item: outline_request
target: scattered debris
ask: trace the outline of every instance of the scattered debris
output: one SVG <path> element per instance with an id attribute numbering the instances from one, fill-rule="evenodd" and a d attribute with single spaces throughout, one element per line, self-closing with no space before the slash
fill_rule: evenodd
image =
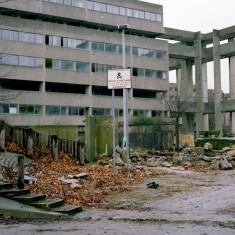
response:
<path id="1" fill-rule="evenodd" d="M 61 181 L 67 184 L 70 184 L 79 183 L 79 179 L 78 181 L 77 179 L 68 177 L 67 180 L 64 176 L 60 178 Z"/>
<path id="2" fill-rule="evenodd" d="M 210 150 L 213 150 L 213 145 L 210 143 L 208 142 L 204 144 L 204 150 L 208 150 L 206 151 Z"/>
<path id="3" fill-rule="evenodd" d="M 30 178 L 35 179 L 35 183 L 25 185 L 35 193 L 45 194 L 52 198 L 59 198 L 64 199 L 66 204 L 78 204 L 91 207 L 99 207 L 103 201 L 105 196 L 117 192 L 129 191 L 129 187 L 132 182 L 142 181 L 143 177 L 159 175 L 175 174 L 175 170 L 182 171 L 188 170 L 206 172 L 213 170 L 224 169 L 232 169 L 235 161 L 235 149 L 227 148 L 222 151 L 216 151 L 211 144 L 207 144 L 204 148 L 188 147 L 184 148 L 179 154 L 165 151 L 163 152 L 155 150 L 141 150 L 143 149 L 130 150 L 130 178 L 127 177 L 127 164 L 121 147 L 116 146 L 116 175 L 113 171 L 113 161 L 112 157 L 104 157 L 106 156 L 97 157 L 97 163 L 83 166 L 78 163 L 76 159 L 72 159 L 69 155 L 60 152 L 58 161 L 54 161 L 51 152 L 47 149 L 35 149 L 34 154 L 28 163 L 26 170 L 30 173 L 29 181 L 34 182 Z M 12 143 L 9 146 L 10 151 L 24 153 L 23 149 Z M 151 188 L 156 188 L 160 186 L 153 182 L 146 185 Z M 0 167 L 6 167 L 1 164 L 10 162 L 12 161 L 1 161 Z M 6 166 L 15 168 L 15 164 Z M 213 151 L 212 155 L 207 154 Z"/>
<path id="4" fill-rule="evenodd" d="M 27 176 L 24 176 L 24 183 L 29 184 L 35 184 L 36 182 L 36 178 L 31 177 Z"/>
<path id="5" fill-rule="evenodd" d="M 222 152 L 226 152 L 230 150 L 230 148 L 228 147 L 224 147 L 222 150 Z"/>
<path id="6" fill-rule="evenodd" d="M 185 171 L 185 169 L 186 168 L 182 167 L 178 166 L 180 167 L 170 167 L 170 169 L 175 170 Z"/>
<path id="7" fill-rule="evenodd" d="M 155 183 L 156 182 L 152 182 L 147 184 L 147 188 L 155 188 L 155 189 L 159 187 L 159 184 Z"/>
<path id="8" fill-rule="evenodd" d="M 229 163 L 226 156 L 225 155 L 219 164 L 219 168 L 222 170 L 229 170 L 233 169 L 233 167 L 231 163 Z"/>
<path id="9" fill-rule="evenodd" d="M 79 174 L 73 175 L 69 175 L 68 178 L 77 179 L 83 179 L 88 177 L 91 176 L 89 173 L 81 173 Z"/>
<path id="10" fill-rule="evenodd" d="M 166 161 L 162 162 L 161 165 L 163 167 L 167 167 L 169 168 L 173 165 L 171 164 Z"/>

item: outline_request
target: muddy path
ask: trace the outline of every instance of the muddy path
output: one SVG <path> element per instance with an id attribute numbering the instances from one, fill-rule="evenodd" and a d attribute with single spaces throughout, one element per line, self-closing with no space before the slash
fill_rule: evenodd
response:
<path id="1" fill-rule="evenodd" d="M 103 207 L 109 209 L 86 209 L 81 213 L 74 216 L 68 221 L 29 221 L 25 223 L 13 224 L 9 225 L 5 224 L 0 224 L 1 234 L 79 234 L 83 235 L 94 234 L 126 234 L 131 235 L 158 234 L 162 235 L 169 234 L 183 234 L 188 235 L 193 234 L 217 234 L 230 235 L 235 234 L 235 170 L 227 171 L 211 171 L 206 173 L 202 172 L 178 171 L 167 170 L 165 173 L 151 178 L 145 178 L 144 182 L 133 184 L 130 191 L 114 195 L 108 196 L 105 203 L 103 203 Z M 159 188 L 147 188 L 146 184 L 154 181 L 159 184 Z"/>

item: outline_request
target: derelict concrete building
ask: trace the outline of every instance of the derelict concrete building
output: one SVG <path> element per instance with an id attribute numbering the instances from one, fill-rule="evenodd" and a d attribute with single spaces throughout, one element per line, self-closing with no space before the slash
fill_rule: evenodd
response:
<path id="1" fill-rule="evenodd" d="M 222 112 L 231 112 L 231 129 L 235 133 L 235 105 L 233 101 L 235 92 L 235 44 L 234 40 L 235 32 L 235 26 L 205 34 L 198 32 L 190 32 L 164 27 L 163 6 L 134 0 L 101 0 L 97 1 L 79 0 L 26 0 L 22 2 L 9 1 L 0 4 L 0 46 L 1 50 L 0 67 L 1 86 L 7 93 L 2 95 L 0 110 L 0 116 L 10 124 L 15 125 L 50 125 L 54 124 L 75 125 L 82 125 L 86 115 L 111 115 L 111 91 L 107 89 L 107 70 L 122 67 L 122 37 L 116 26 L 123 24 L 128 24 L 132 27 L 126 31 L 126 67 L 131 69 L 132 81 L 132 87 L 129 91 L 129 116 L 134 116 L 142 114 L 149 116 L 156 116 L 167 110 L 163 101 L 167 99 L 167 92 L 169 88 L 168 70 L 176 70 L 178 85 L 182 98 L 192 103 L 189 110 L 185 111 L 183 118 L 183 132 L 192 132 L 196 121 L 196 131 L 208 129 L 208 113 L 215 113 L 215 129 L 222 131 Z M 224 58 L 229 58 L 230 82 L 230 100 L 222 104 L 221 77 L 220 61 Z M 214 62 L 214 72 L 215 94 L 214 103 L 208 102 L 207 85 L 207 64 L 210 60 Z M 122 90 L 116 90 L 116 115 L 122 118 Z M 193 94 L 193 66 L 195 66 L 195 98 Z M 175 40 L 179 43 L 168 43 L 168 40 Z M 7 99 L 15 96 L 15 99 Z"/>

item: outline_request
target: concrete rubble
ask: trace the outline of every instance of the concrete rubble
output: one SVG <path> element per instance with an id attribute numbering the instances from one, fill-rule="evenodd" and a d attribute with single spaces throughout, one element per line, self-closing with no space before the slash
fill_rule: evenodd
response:
<path id="1" fill-rule="evenodd" d="M 72 175 L 68 175 L 68 177 L 66 178 L 63 176 L 59 179 L 66 184 L 70 184 L 71 188 L 75 189 L 79 189 L 82 188 L 82 184 L 81 186 L 79 178 L 80 179 L 81 179 L 89 177 L 91 175 L 88 173 L 79 173 L 81 174 Z"/>
<path id="2" fill-rule="evenodd" d="M 155 167 L 168 168 L 174 170 L 186 170 L 193 169 L 197 170 L 198 168 L 203 167 L 211 170 L 215 169 L 228 170 L 235 168 L 235 149 L 231 149 L 228 147 L 222 149 L 224 150 L 213 150 L 213 145 L 210 143 L 206 143 L 204 147 L 189 147 L 182 149 L 181 153 L 167 151 L 145 150 L 130 150 L 130 157 L 131 169 L 135 171 L 148 167 L 149 168 L 157 168 Z M 116 165 L 119 170 L 126 166 L 126 160 L 123 156 L 121 147 L 117 146 L 116 149 Z"/>

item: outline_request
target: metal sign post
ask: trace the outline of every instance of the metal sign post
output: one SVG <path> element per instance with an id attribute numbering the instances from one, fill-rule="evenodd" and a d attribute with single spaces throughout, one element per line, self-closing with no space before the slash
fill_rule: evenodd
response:
<path id="1" fill-rule="evenodd" d="M 115 139 L 115 91 L 116 90 L 112 89 L 112 118 L 113 134 L 112 132 L 113 136 L 113 171 L 116 175 L 116 158 L 115 143 L 116 142 Z"/>
<path id="2" fill-rule="evenodd" d="M 108 70 L 108 89 L 112 89 L 112 102 L 113 128 L 113 167 L 115 174 L 116 172 L 116 168 L 115 143 L 115 115 L 114 94 L 114 89 L 123 89 L 123 113 L 124 131 L 123 144 L 123 148 L 126 152 L 127 162 L 127 166 L 128 178 L 129 176 L 129 148 L 128 127 L 128 108 L 127 104 L 128 100 L 128 88 L 131 88 L 131 82 L 130 69 L 119 69 L 117 70 Z"/>
<path id="3" fill-rule="evenodd" d="M 123 69 L 115 70 L 109 70 L 108 73 L 108 89 L 123 89 L 123 123 L 124 129 L 123 136 L 123 148 L 126 152 L 127 164 L 127 175 L 129 179 L 130 170 L 129 163 L 129 151 L 128 120 L 128 91 L 127 89 L 131 88 L 131 82 L 130 69 L 125 69 L 125 58 L 126 54 L 125 49 L 126 49 L 125 42 L 125 30 L 129 29 L 131 27 L 127 24 L 121 24 L 123 25 L 118 25 L 118 29 L 123 32 L 122 33 L 122 64 Z M 113 163 L 115 166 L 116 155 L 115 157 L 114 147 L 113 148 L 113 156 L 114 158 Z M 115 122 L 115 120 L 114 116 L 115 110 L 113 110 L 113 122 Z M 115 127 L 112 131 L 115 132 Z M 114 123 L 113 123 L 113 127 L 116 124 Z M 113 138 L 113 142 L 116 139 L 114 138 Z M 115 142 L 114 143 L 113 146 L 115 145 Z M 114 165 L 114 169 L 115 171 L 115 167 Z"/>

